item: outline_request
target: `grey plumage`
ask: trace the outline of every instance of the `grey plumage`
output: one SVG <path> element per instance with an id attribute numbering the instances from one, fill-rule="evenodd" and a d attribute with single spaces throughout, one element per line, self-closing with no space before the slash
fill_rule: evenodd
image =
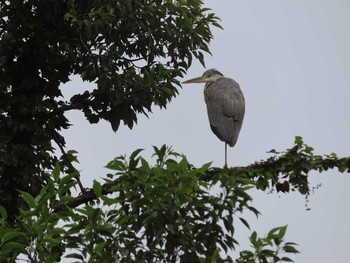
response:
<path id="1" fill-rule="evenodd" d="M 206 84 L 204 92 L 205 96 L 205 100 L 207 107 L 208 116 L 211 128 L 220 140 L 225 142 L 232 147 L 236 144 L 243 121 L 245 109 L 244 97 L 238 83 L 232 79 L 223 77 L 216 80 L 215 82 Z"/>
<path id="2" fill-rule="evenodd" d="M 227 166 L 226 155 L 226 144 L 232 147 L 236 144 L 243 122 L 245 110 L 245 102 L 243 94 L 238 83 L 234 80 L 223 76 L 220 72 L 215 69 L 209 69 L 200 77 L 183 82 L 186 83 L 206 83 L 204 90 L 204 96 L 207 107 L 208 116 L 211 128 L 213 132 L 220 140 L 225 142 L 225 166 Z"/>

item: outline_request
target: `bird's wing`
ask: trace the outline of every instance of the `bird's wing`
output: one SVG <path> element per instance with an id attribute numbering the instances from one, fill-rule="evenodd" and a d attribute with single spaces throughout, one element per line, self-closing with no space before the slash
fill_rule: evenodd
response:
<path id="1" fill-rule="evenodd" d="M 220 78 L 208 87 L 205 93 L 205 99 L 207 106 L 208 116 L 212 131 L 217 135 L 219 139 L 226 142 L 231 146 L 235 144 L 237 140 L 239 132 L 241 128 L 244 116 L 245 108 L 245 104 L 243 95 L 239 87 L 239 84 L 232 79 L 226 78 Z"/>

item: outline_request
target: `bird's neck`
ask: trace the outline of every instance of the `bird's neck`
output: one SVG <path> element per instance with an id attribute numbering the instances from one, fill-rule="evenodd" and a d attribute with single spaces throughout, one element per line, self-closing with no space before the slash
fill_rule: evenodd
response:
<path id="1" fill-rule="evenodd" d="M 206 98 L 207 94 L 209 87 L 214 83 L 212 82 L 208 82 L 205 84 L 204 91 L 204 95 Z"/>
<path id="2" fill-rule="evenodd" d="M 211 86 L 213 82 L 209 82 L 205 83 L 205 89 L 209 88 Z"/>

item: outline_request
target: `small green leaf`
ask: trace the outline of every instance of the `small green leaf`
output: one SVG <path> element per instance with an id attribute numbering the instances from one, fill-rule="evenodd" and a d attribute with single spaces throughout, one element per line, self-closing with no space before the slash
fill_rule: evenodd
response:
<path id="1" fill-rule="evenodd" d="M 108 206 L 120 203 L 121 202 L 120 199 L 114 198 L 109 198 L 105 196 L 102 195 L 101 198 L 103 200 L 104 204 Z"/>
<path id="2" fill-rule="evenodd" d="M 56 162 L 53 172 L 53 176 L 56 183 L 58 183 L 60 175 L 60 167 L 59 162 Z"/>
<path id="3" fill-rule="evenodd" d="M 267 237 L 269 239 L 273 239 L 276 235 L 277 232 L 280 231 L 281 227 L 276 227 L 272 229 L 268 232 Z"/>
<path id="4" fill-rule="evenodd" d="M 112 170 L 121 171 L 125 169 L 125 166 L 123 161 L 120 161 L 121 158 L 115 158 L 115 159 L 109 162 L 105 167 L 106 168 Z"/>
<path id="5" fill-rule="evenodd" d="M 105 240 L 104 242 L 101 242 L 95 245 L 95 252 L 98 253 L 102 253 L 104 248 L 106 244 Z"/>
<path id="6" fill-rule="evenodd" d="M 137 157 L 142 150 L 143 152 L 143 149 L 139 149 L 135 150 L 130 156 L 129 167 L 130 170 L 135 170 L 137 166 L 140 159 L 140 157 Z"/>
<path id="7" fill-rule="evenodd" d="M 330 154 L 330 157 L 334 159 L 337 159 L 337 154 L 333 152 L 333 153 Z"/>
<path id="8" fill-rule="evenodd" d="M 65 185 L 69 182 L 75 177 L 79 176 L 79 172 L 78 171 L 74 171 L 76 172 L 73 172 L 67 175 L 62 178 L 61 179 L 59 182 L 59 186 L 61 187 Z"/>
<path id="9" fill-rule="evenodd" d="M 301 136 L 295 136 L 295 140 L 294 143 L 299 146 L 301 146 L 303 144 L 303 140 Z"/>
<path id="10" fill-rule="evenodd" d="M 71 201 L 75 198 L 74 197 L 69 195 L 65 195 L 60 198 L 61 203 L 66 203 Z"/>
<path id="11" fill-rule="evenodd" d="M 8 231 L 6 232 L 5 232 L 1 239 L 1 243 L 3 244 L 12 239 L 16 239 L 16 238 L 20 237 L 22 241 L 25 237 L 25 233 L 21 232 L 13 231 Z"/>
<path id="12" fill-rule="evenodd" d="M 17 242 L 11 241 L 6 243 L 1 247 L 1 252 L 8 250 L 11 250 L 12 251 L 25 248 L 27 245 Z"/>
<path id="13" fill-rule="evenodd" d="M 299 251 L 295 248 L 293 247 L 295 246 L 289 245 L 285 245 L 284 244 L 283 249 L 286 253 L 299 253 Z"/>
<path id="14" fill-rule="evenodd" d="M 314 149 L 315 148 L 306 145 L 305 148 L 305 152 L 308 153 L 312 153 Z"/>
<path id="15" fill-rule="evenodd" d="M 283 239 L 283 238 L 285 235 L 287 229 L 287 225 L 281 227 L 279 232 L 278 235 L 279 239 Z"/>
<path id="16" fill-rule="evenodd" d="M 141 160 L 142 168 L 147 171 L 151 170 L 150 169 L 150 167 L 147 161 L 143 158 L 141 158 Z"/>
<path id="17" fill-rule="evenodd" d="M 7 219 L 7 213 L 6 209 L 2 206 L 0 204 L 0 210 L 1 218 L 3 219 Z"/>
<path id="18" fill-rule="evenodd" d="M 139 155 L 140 152 L 144 150 L 145 149 L 139 149 L 135 150 L 130 156 L 130 159 L 135 159 L 137 155 Z"/>
<path id="19" fill-rule="evenodd" d="M 93 190 L 97 197 L 101 197 L 102 195 L 102 189 L 101 185 L 98 181 L 94 180 L 93 183 Z"/>
<path id="20" fill-rule="evenodd" d="M 30 194 L 26 192 L 22 191 L 19 190 L 19 191 L 21 194 L 22 199 L 32 208 L 33 208 L 37 205 L 35 205 L 35 201 L 34 197 Z"/>
<path id="21" fill-rule="evenodd" d="M 212 162 L 207 162 L 209 163 L 205 163 L 201 168 L 200 166 L 199 170 L 202 174 L 203 173 L 207 172 L 210 167 L 212 164 Z"/>
<path id="22" fill-rule="evenodd" d="M 240 221 L 250 230 L 250 228 L 249 224 L 244 218 L 240 217 L 239 216 Z"/>
<path id="23" fill-rule="evenodd" d="M 257 239 L 257 235 L 256 231 L 253 231 L 253 232 L 250 237 L 250 241 L 254 244 L 254 243 Z"/>
<path id="24" fill-rule="evenodd" d="M 71 181 L 67 183 L 59 188 L 58 191 L 61 195 L 64 194 L 68 194 L 66 193 L 70 194 L 71 189 L 77 185 L 77 182 L 75 181 Z"/>
<path id="25" fill-rule="evenodd" d="M 118 106 L 112 106 L 109 115 L 109 120 L 111 124 L 113 130 L 115 133 L 118 129 L 120 125 L 121 118 L 120 114 L 121 108 Z"/>
<path id="26" fill-rule="evenodd" d="M 287 257 L 282 257 L 281 259 L 282 263 L 283 261 L 286 262 L 295 262 L 293 260 Z"/>

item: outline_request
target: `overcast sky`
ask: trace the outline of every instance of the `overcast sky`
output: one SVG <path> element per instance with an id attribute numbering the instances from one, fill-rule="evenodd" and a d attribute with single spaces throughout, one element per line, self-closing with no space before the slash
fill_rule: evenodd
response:
<path id="1" fill-rule="evenodd" d="M 316 154 L 336 152 L 340 156 L 348 156 L 350 152 L 350 51 L 350 2 L 346 0 L 283 0 L 256 0 L 222 1 L 206 0 L 206 4 L 222 19 L 223 30 L 213 28 L 214 39 L 210 46 L 213 56 L 206 56 L 207 68 L 216 68 L 239 83 L 246 99 L 246 115 L 237 145 L 229 150 L 229 166 L 246 165 L 269 156 L 266 152 L 271 149 L 282 150 L 292 146 L 296 135 L 302 136 L 305 142 L 315 148 Z M 132 131 L 122 125 L 117 133 L 112 132 L 109 123 L 103 122 L 91 126 L 80 113 L 75 112 L 68 115 L 74 125 L 69 131 L 65 132 L 68 148 L 78 150 L 84 185 L 91 186 L 92 180 L 102 178 L 108 171 L 102 167 L 116 156 L 130 153 L 139 148 L 145 148 L 144 156 L 149 159 L 153 145 L 172 145 L 174 150 L 186 155 L 190 162 L 197 166 L 212 161 L 214 166 L 222 166 L 224 161 L 224 146 L 210 130 L 203 95 L 203 84 L 183 85 L 178 97 L 171 102 L 166 110 L 155 109 L 148 119 L 140 115 L 138 124 Z M 350 197 L 350 175 L 332 171 L 323 174 L 313 173 L 309 177 L 314 186 L 322 182 L 322 186 L 309 199 L 310 212 L 305 209 L 305 198 L 297 194 L 269 194 L 257 191 L 250 191 L 255 200 L 253 204 L 262 214 L 258 220 L 248 215 L 252 229 L 263 235 L 271 228 L 288 224 L 287 240 L 298 243 L 301 254 L 294 257 L 295 262 L 350 263 L 350 208 L 347 202 Z M 88 87 L 72 77 L 73 81 L 64 87 L 65 95 Z M 197 77 L 206 70 L 198 63 L 194 63 L 185 79 Z M 249 232 L 239 225 L 236 238 L 246 247 Z"/>

